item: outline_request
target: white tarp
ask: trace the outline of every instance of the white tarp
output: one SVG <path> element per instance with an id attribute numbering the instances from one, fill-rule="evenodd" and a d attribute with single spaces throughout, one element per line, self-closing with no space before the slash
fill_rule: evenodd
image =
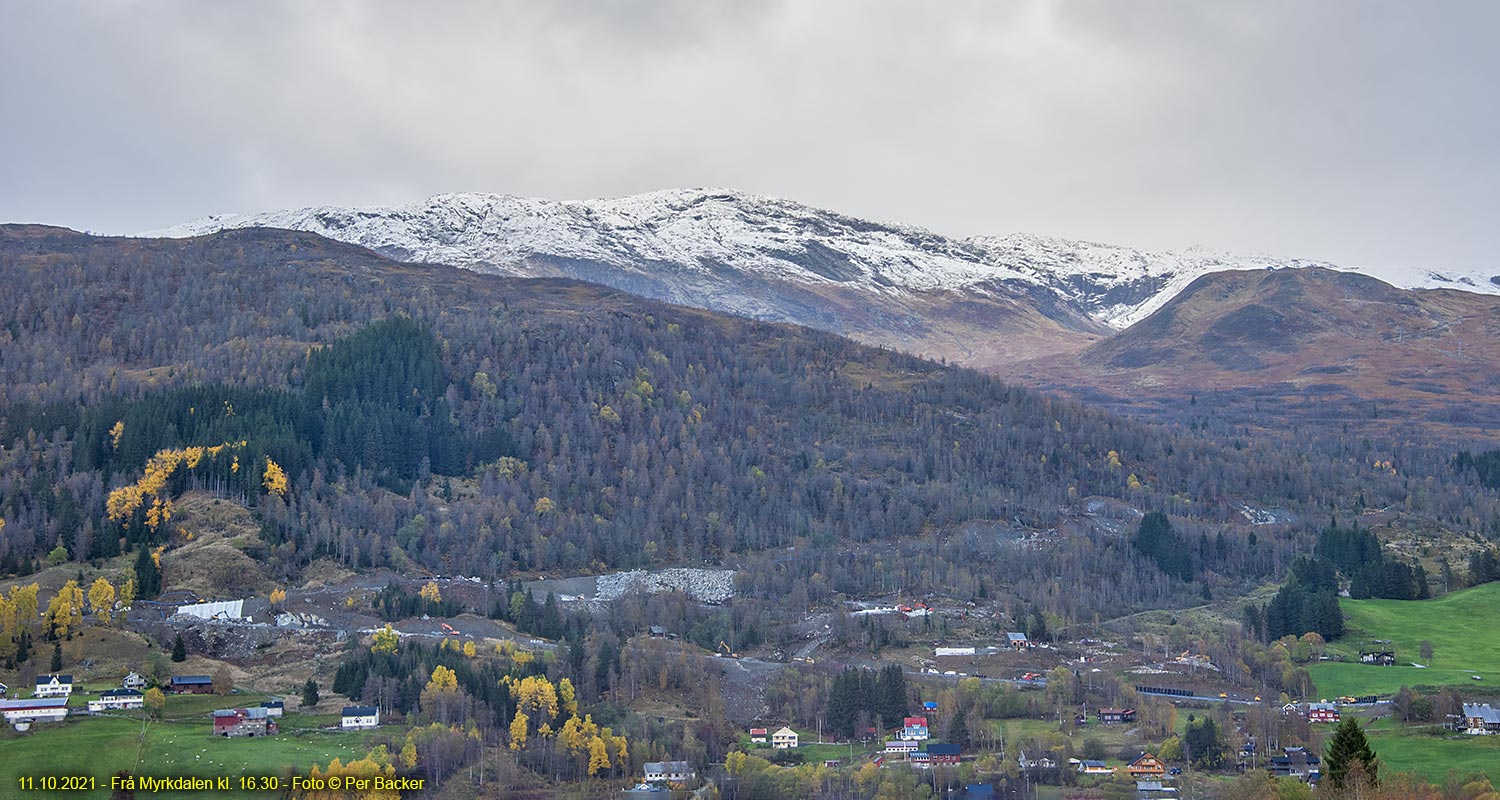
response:
<path id="1" fill-rule="evenodd" d="M 974 646 L 968 647 L 939 647 L 935 648 L 935 657 L 952 656 L 971 656 L 976 654 Z"/>
<path id="2" fill-rule="evenodd" d="M 204 619 L 224 618 L 239 619 L 243 617 L 243 600 L 233 600 L 180 606 L 176 612 L 180 614 L 185 614 Z"/>

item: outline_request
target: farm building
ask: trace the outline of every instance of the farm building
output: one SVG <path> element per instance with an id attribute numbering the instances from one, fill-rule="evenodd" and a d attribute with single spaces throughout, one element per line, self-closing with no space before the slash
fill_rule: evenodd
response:
<path id="1" fill-rule="evenodd" d="M 284 701 L 264 701 L 260 706 L 266 710 L 268 716 L 275 717 L 279 717 L 284 715 Z"/>
<path id="2" fill-rule="evenodd" d="M 38 675 L 35 680 L 34 692 L 33 696 L 37 698 L 48 698 L 61 697 L 65 698 L 71 695 L 73 688 L 73 679 L 71 675 L 55 674 Z"/>
<path id="3" fill-rule="evenodd" d="M 696 772 L 687 761 L 668 761 L 666 762 L 646 762 L 643 767 L 645 782 L 663 782 L 684 783 L 696 779 Z"/>
<path id="4" fill-rule="evenodd" d="M 350 706 L 342 708 L 341 727 L 347 729 L 365 729 L 378 727 L 380 723 L 379 708 L 372 706 Z"/>
<path id="5" fill-rule="evenodd" d="M 916 752 L 919 748 L 919 744 L 914 740 L 900 739 L 895 739 L 885 742 L 884 752 L 888 754 L 910 754 Z"/>
<path id="6" fill-rule="evenodd" d="M 130 689 L 113 689 L 102 692 L 97 699 L 89 700 L 87 706 L 89 711 L 96 712 L 107 710 L 117 710 L 142 708 L 144 704 L 144 696 L 142 692 Z"/>
<path id="7" fill-rule="evenodd" d="M 797 733 L 788 727 L 784 727 L 776 731 L 772 736 L 772 744 L 774 749 L 796 749 L 799 745 L 799 737 Z"/>
<path id="8" fill-rule="evenodd" d="M 1026 634 L 1018 632 L 1007 632 L 1006 637 L 1008 646 L 1016 650 L 1022 650 L 1027 648 L 1030 644 Z"/>
<path id="9" fill-rule="evenodd" d="M 172 676 L 170 687 L 173 694 L 210 694 L 213 690 L 212 677 L 204 675 Z"/>
<path id="10" fill-rule="evenodd" d="M 68 715 L 67 697 L 52 697 L 15 700 L 0 700 L 0 713 L 6 721 L 21 730 L 25 730 L 31 722 L 60 721 Z"/>
<path id="11" fill-rule="evenodd" d="M 1464 722 L 1464 732 L 1473 735 L 1480 735 L 1500 733 L 1500 709 L 1493 708 L 1489 703 L 1477 704 L 1464 703 L 1462 707 Z"/>
<path id="12" fill-rule="evenodd" d="M 263 708 L 220 709 L 213 712 L 213 732 L 215 736 L 233 737 L 240 736 L 253 737 L 259 735 L 268 735 L 277 733 L 277 724 Z"/>
<path id="13" fill-rule="evenodd" d="M 1360 662 L 1366 664 L 1372 664 L 1382 666 L 1394 666 L 1396 662 L 1396 654 L 1392 651 L 1369 651 L 1360 653 Z"/>

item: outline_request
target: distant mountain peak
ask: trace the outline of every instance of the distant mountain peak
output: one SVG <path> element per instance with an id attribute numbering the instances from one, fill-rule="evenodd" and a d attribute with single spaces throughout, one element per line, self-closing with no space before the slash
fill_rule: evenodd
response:
<path id="1" fill-rule="evenodd" d="M 972 361 L 963 340 L 993 323 L 1001 305 L 1021 314 L 1038 313 L 1074 334 L 1093 336 L 1104 330 L 1124 328 L 1154 312 L 1199 276 L 1218 271 L 1318 267 L 1371 274 L 1404 288 L 1453 288 L 1500 295 L 1500 279 L 1483 275 L 1355 270 L 1315 261 L 1221 252 L 1199 247 L 1161 252 L 1021 233 L 955 239 L 915 226 L 871 221 L 783 199 L 715 187 L 664 190 L 615 198 L 561 201 L 476 192 L 442 194 L 398 206 L 318 207 L 248 215 L 213 215 L 143 236 L 190 237 L 230 228 L 271 227 L 308 231 L 365 247 L 399 260 L 437 262 L 511 275 L 573 277 L 672 302 L 762 319 L 799 323 L 925 354 Z M 952 340 L 951 347 L 922 344 L 935 329 Z M 953 321 L 942 314 L 977 314 L 973 319 Z M 963 306 L 973 301 L 985 306 L 982 314 Z"/>

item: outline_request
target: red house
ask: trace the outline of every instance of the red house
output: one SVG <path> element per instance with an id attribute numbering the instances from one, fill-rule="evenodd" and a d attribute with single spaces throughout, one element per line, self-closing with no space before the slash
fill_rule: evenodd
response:
<path id="1" fill-rule="evenodd" d="M 1311 722 L 1334 723 L 1340 722 L 1341 715 L 1338 707 L 1335 703 L 1320 702 L 1309 704 L 1308 719 Z"/>
<path id="2" fill-rule="evenodd" d="M 928 744 L 927 750 L 932 764 L 948 764 L 955 765 L 961 762 L 961 750 L 959 744 L 944 743 Z"/>

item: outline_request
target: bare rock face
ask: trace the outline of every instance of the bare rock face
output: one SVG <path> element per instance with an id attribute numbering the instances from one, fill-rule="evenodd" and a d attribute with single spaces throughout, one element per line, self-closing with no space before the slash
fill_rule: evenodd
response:
<path id="1" fill-rule="evenodd" d="M 735 574 L 734 570 L 722 570 L 686 568 L 672 568 L 648 572 L 639 570 L 617 573 L 599 577 L 597 581 L 597 598 L 601 600 L 613 600 L 628 592 L 635 591 L 654 593 L 669 591 L 681 592 L 701 602 L 718 604 L 726 601 L 734 595 L 733 579 Z"/>

